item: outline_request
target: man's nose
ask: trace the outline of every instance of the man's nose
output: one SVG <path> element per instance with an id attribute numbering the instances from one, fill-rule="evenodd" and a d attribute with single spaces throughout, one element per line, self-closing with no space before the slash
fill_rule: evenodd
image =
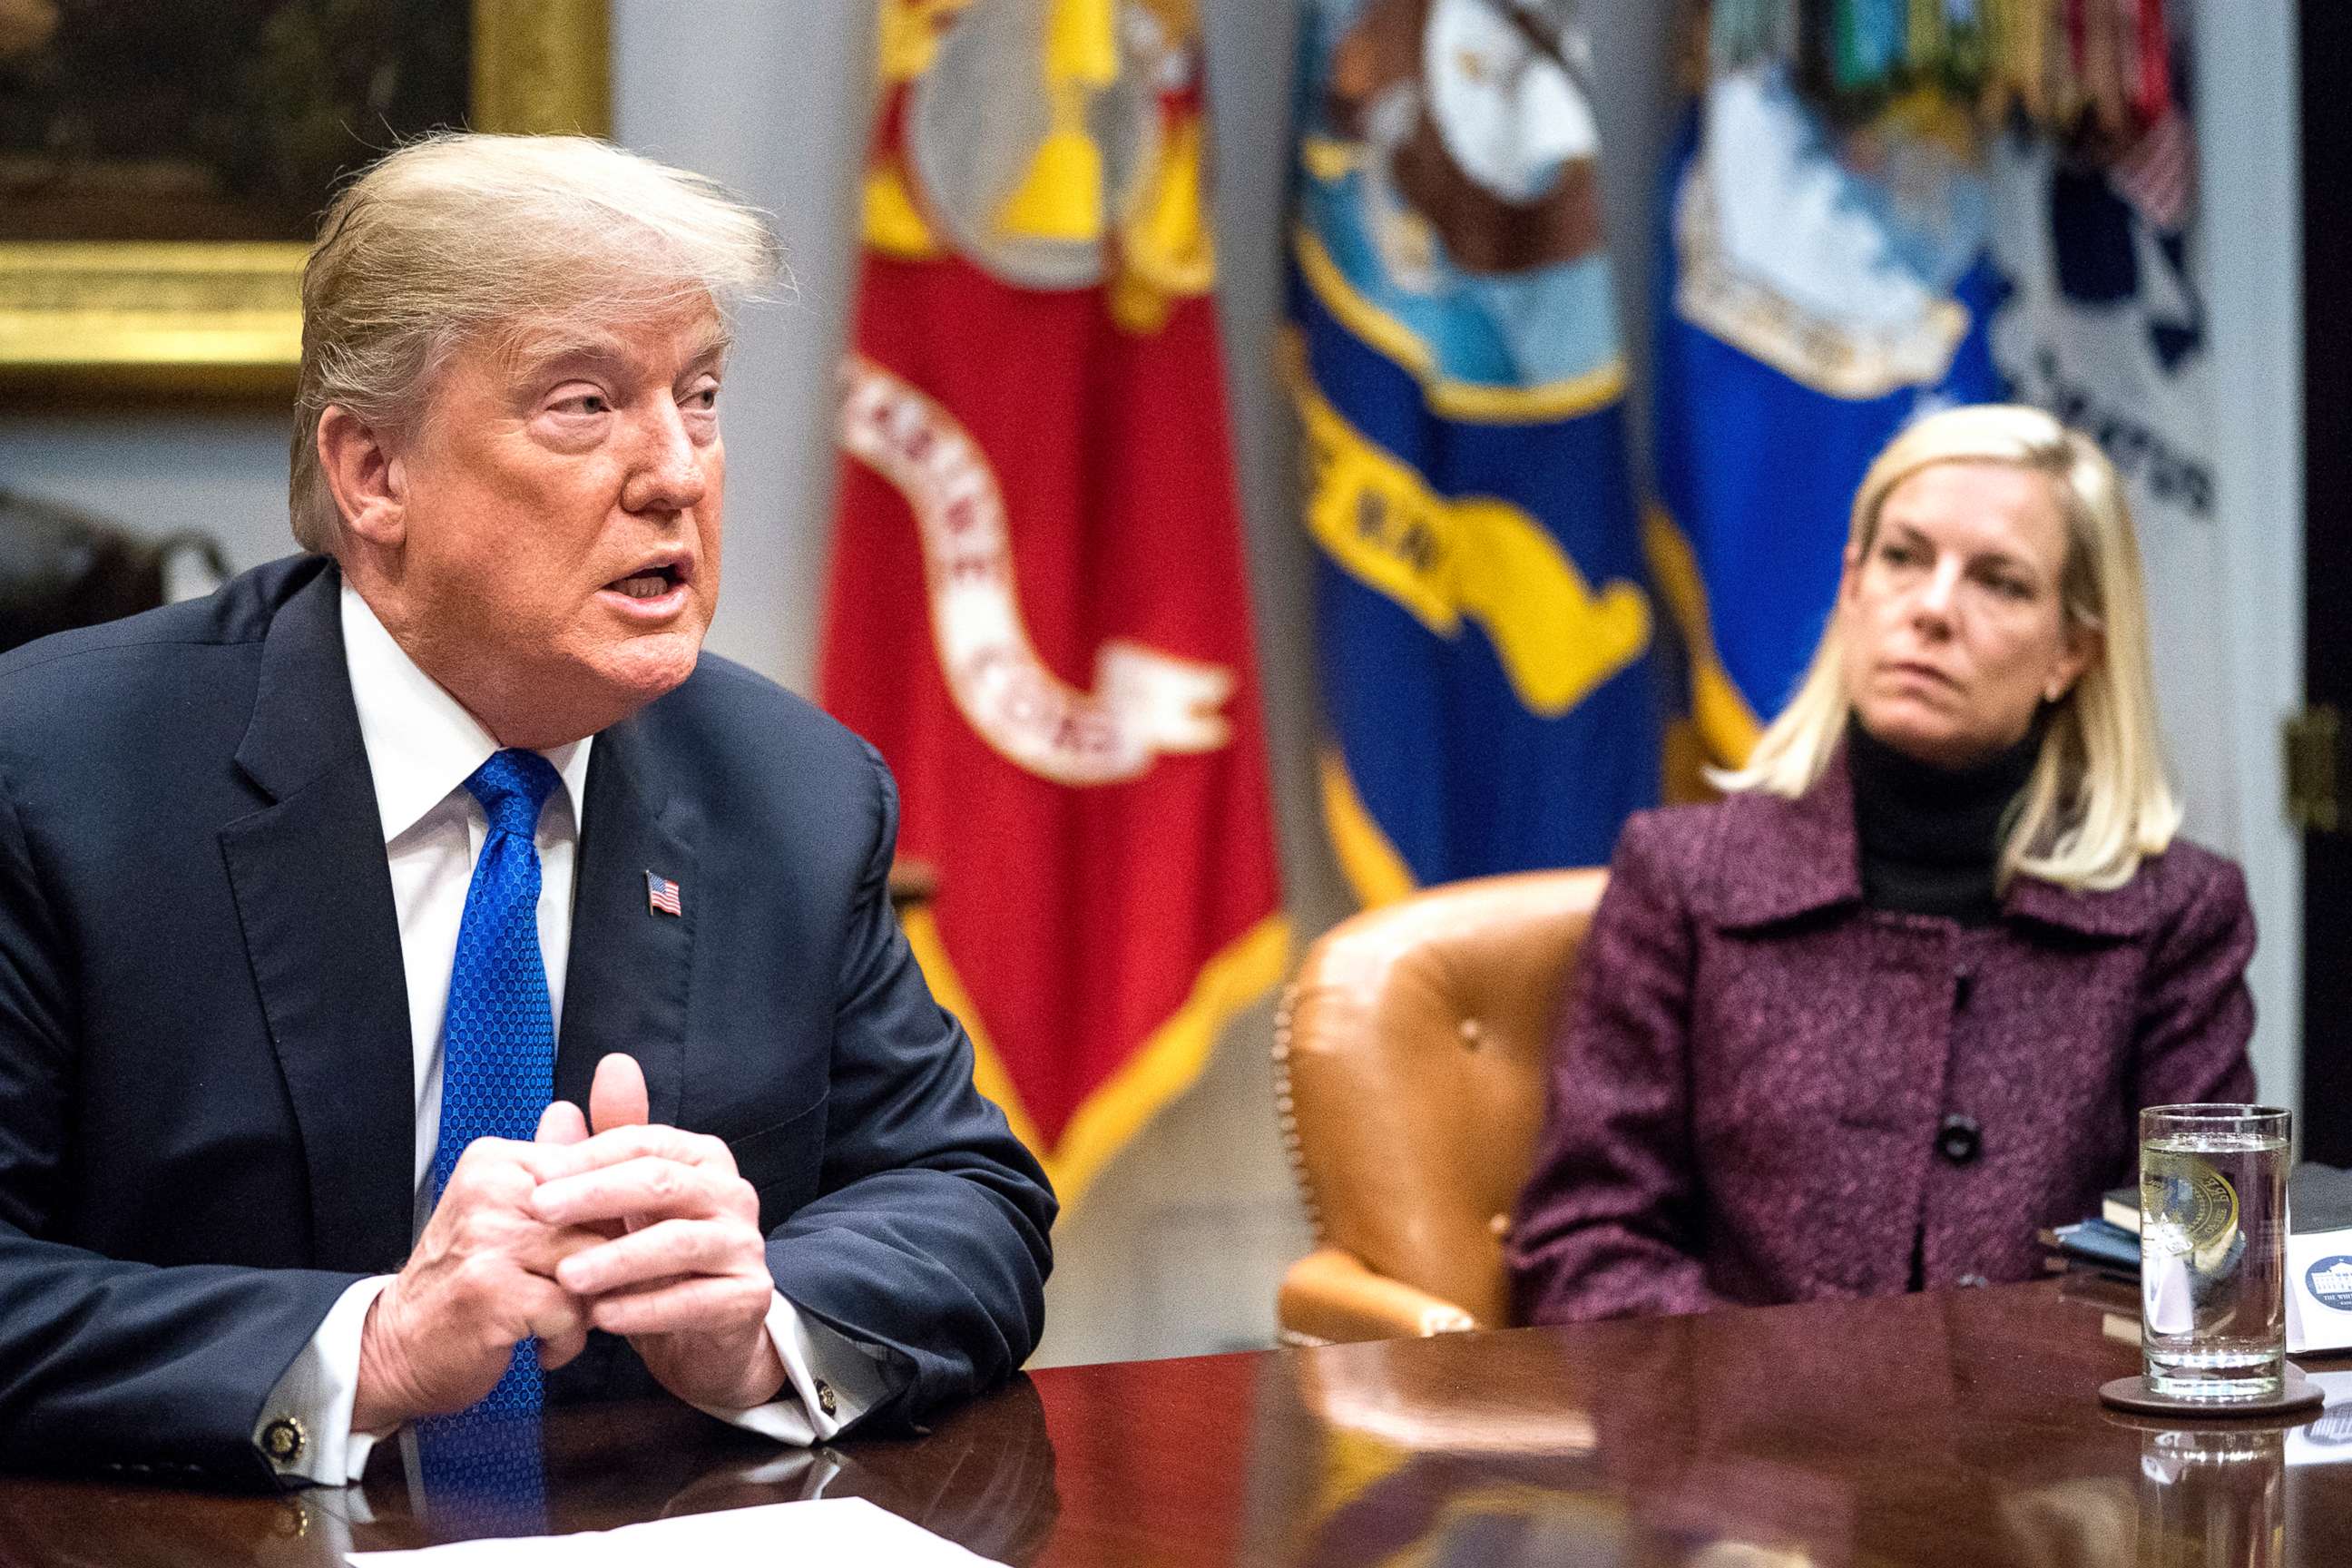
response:
<path id="1" fill-rule="evenodd" d="M 696 444 L 679 410 L 667 399 L 660 399 L 637 424 L 638 449 L 621 498 L 625 508 L 633 512 L 677 512 L 700 502 L 709 487 L 702 458 L 706 448 Z"/>

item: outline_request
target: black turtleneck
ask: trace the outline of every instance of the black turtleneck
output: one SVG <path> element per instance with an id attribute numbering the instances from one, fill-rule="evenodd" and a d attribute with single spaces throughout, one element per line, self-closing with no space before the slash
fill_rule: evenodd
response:
<path id="1" fill-rule="evenodd" d="M 1995 876 L 2006 812 L 2031 775 L 2042 738 L 2038 728 L 2013 747 L 1984 762 L 1958 771 L 1921 763 L 1874 739 L 1857 720 L 1848 725 L 1847 763 L 1853 783 L 1864 903 L 1874 909 L 1946 917 L 1971 925 L 1990 924 L 1999 917 Z"/>

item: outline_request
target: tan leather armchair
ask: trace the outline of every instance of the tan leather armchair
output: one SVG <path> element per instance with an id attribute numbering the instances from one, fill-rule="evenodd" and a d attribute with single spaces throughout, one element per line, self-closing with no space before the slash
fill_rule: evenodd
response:
<path id="1" fill-rule="evenodd" d="M 1544 1071 L 1556 1010 L 1606 880 L 1602 869 L 1522 873 L 1441 886 L 1346 921 L 1315 943 L 1280 1005 L 1275 1047 L 1277 1111 L 1319 1247 L 1291 1268 L 1279 1288 L 1278 1318 L 1286 1342 L 1310 1344 L 1436 1333 L 1507 1323 L 1509 1298 L 1502 1247 L 1510 1208 L 1529 1171 L 1544 1107 Z"/>

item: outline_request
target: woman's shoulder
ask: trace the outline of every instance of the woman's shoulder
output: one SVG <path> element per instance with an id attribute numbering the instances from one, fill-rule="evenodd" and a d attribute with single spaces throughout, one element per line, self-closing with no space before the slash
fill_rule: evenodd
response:
<path id="1" fill-rule="evenodd" d="M 1715 801 L 1670 805 L 1631 813 L 1622 826 L 1612 859 L 1612 870 L 1622 870 L 1629 860 L 1644 865 L 1675 868 L 1703 864 L 1734 824 L 1738 796 Z"/>
<path id="2" fill-rule="evenodd" d="M 2180 926 L 2181 922 L 2230 924 L 2252 919 L 2244 876 L 2235 861 L 2186 837 L 2177 837 L 2164 851 L 2143 858 L 2128 880 L 2108 889 L 2071 889 L 2023 876 L 2013 886 L 2007 906 L 2011 913 L 2098 936 L 2140 938 Z"/>
<path id="3" fill-rule="evenodd" d="M 1826 820 L 1810 797 L 1791 799 L 1760 791 L 1744 791 L 1706 803 L 1671 805 L 1634 814 L 1625 824 L 1612 867 L 1612 879 L 1635 879 L 1645 885 L 1667 887 L 1696 913 L 1737 920 L 1758 910 L 1777 910 L 1790 898 L 1808 905 L 1823 895 L 1814 883 L 1853 874 L 1852 826 Z"/>
<path id="4" fill-rule="evenodd" d="M 2168 913 L 2197 905 L 2246 906 L 2248 896 L 2242 867 L 2233 859 L 2186 837 L 2177 836 L 2164 852 L 2143 858 L 2134 877 L 2134 883 L 2145 882 L 2157 910 Z"/>

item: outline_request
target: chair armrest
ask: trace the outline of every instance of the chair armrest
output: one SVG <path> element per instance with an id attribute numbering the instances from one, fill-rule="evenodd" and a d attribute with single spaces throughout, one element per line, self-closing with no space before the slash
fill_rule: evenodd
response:
<path id="1" fill-rule="evenodd" d="M 1349 1342 L 1398 1337 L 1421 1337 L 1478 1327 L 1471 1314 L 1461 1307 L 1412 1286 L 1374 1272 L 1353 1255 L 1326 1247 L 1295 1262 L 1283 1279 L 1278 1291 L 1277 1316 L 1286 1339 L 1305 1343 Z"/>

